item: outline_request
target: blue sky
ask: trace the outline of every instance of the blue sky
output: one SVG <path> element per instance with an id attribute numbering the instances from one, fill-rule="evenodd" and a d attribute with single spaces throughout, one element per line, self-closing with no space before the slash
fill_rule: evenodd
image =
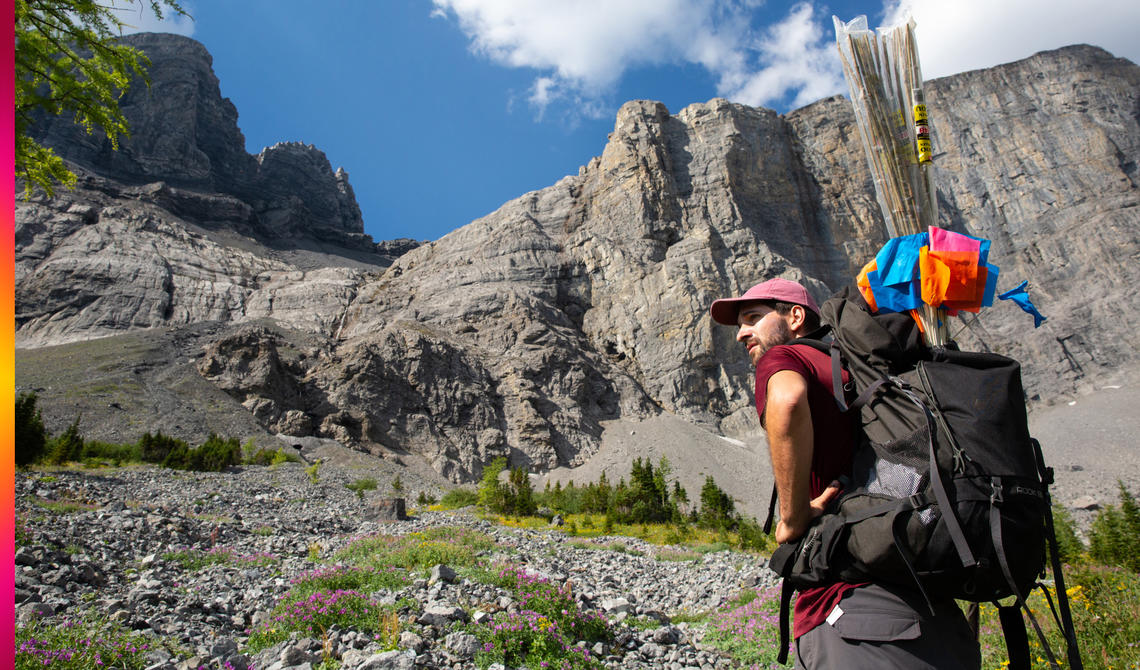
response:
<path id="1" fill-rule="evenodd" d="M 525 193 L 551 185 L 601 153 L 621 103 L 639 98 L 663 101 L 673 114 L 692 103 L 719 97 L 785 112 L 846 89 L 835 50 L 831 15 L 847 20 L 866 13 L 872 25 L 891 24 L 906 14 L 915 18 L 924 74 L 929 78 L 1020 59 L 1038 51 L 1080 42 L 1102 46 L 1117 55 L 1140 63 L 1140 4 L 1132 0 L 894 0 L 811 2 L 772 0 L 246 0 L 182 0 L 194 20 L 157 23 L 136 10 L 123 17 L 140 28 L 188 34 L 203 43 L 212 55 L 222 94 L 235 104 L 249 153 L 281 141 L 302 141 L 323 150 L 333 166 L 347 169 L 369 233 L 377 240 L 405 237 L 434 240 Z"/>

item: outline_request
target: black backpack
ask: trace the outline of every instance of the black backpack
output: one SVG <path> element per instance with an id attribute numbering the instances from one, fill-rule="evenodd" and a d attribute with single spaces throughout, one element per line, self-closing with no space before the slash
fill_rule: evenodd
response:
<path id="1" fill-rule="evenodd" d="M 924 345 L 915 322 L 907 313 L 872 314 L 856 287 L 848 287 L 824 303 L 820 313 L 833 335 L 832 343 L 803 338 L 792 343 L 815 347 L 831 355 L 834 396 L 842 411 L 860 411 L 851 475 L 842 494 L 797 542 L 781 545 L 772 555 L 769 566 L 784 578 L 781 612 L 781 664 L 786 661 L 788 645 L 788 608 L 793 590 L 841 581 L 897 584 L 920 592 L 933 613 L 932 600 L 958 599 L 978 603 L 1016 596 L 1016 604 L 999 608 L 1012 668 L 1029 667 L 1028 641 L 1020 610 L 1026 611 L 1052 663 L 1056 661 L 1024 598 L 1045 569 L 1046 541 L 1050 541 L 1054 576 L 1071 668 L 1081 668 L 1053 532 L 1048 485 L 1053 481 L 1036 440 L 1030 438 L 1018 362 L 996 354 L 958 351 L 955 345 L 933 348 Z M 846 368 L 858 397 L 848 405 L 840 374 Z"/>

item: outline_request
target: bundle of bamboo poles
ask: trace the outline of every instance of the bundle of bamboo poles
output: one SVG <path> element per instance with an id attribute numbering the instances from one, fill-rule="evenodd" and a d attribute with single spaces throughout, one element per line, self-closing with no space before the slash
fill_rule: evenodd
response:
<path id="1" fill-rule="evenodd" d="M 856 117 L 875 187 L 876 194 L 890 237 L 896 237 L 925 232 L 938 218 L 930 134 L 913 21 L 875 32 L 868 29 L 866 17 L 860 16 L 847 24 L 834 17 L 838 46 Z M 945 344 L 948 338 L 946 325 L 932 306 L 922 305 L 913 315 L 922 328 L 927 344 L 932 346 Z"/>

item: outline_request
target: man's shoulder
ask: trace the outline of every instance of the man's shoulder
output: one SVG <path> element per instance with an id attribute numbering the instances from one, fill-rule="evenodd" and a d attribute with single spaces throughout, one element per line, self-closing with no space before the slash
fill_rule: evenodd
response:
<path id="1" fill-rule="evenodd" d="M 802 363 L 820 356 L 828 355 L 811 344 L 799 342 L 791 342 L 786 344 L 777 345 L 768 350 L 761 358 L 761 362 L 767 361 L 771 363 L 796 362 Z"/>

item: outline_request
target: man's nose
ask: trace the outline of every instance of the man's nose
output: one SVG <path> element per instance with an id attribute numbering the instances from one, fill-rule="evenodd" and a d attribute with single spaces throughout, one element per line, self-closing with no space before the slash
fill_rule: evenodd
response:
<path id="1" fill-rule="evenodd" d="M 736 341 L 741 342 L 745 340 L 748 336 L 744 326 L 740 326 L 736 335 Z"/>

